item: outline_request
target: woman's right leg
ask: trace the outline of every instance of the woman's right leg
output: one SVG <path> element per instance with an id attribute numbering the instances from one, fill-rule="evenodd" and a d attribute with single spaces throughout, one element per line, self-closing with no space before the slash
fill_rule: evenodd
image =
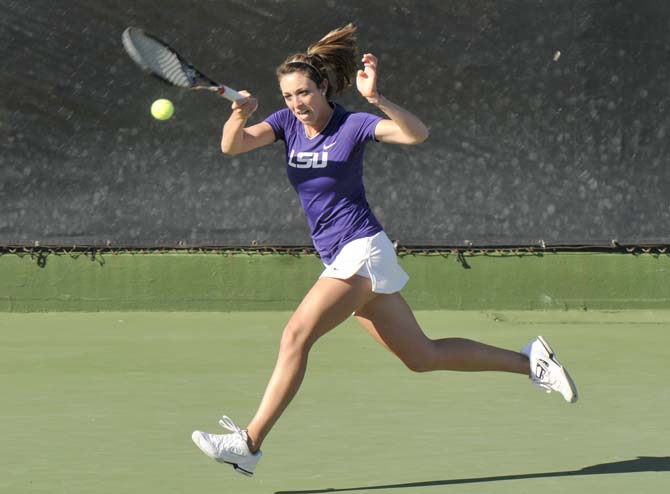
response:
<path id="1" fill-rule="evenodd" d="M 247 428 L 249 446 L 252 452 L 258 450 L 268 433 L 297 392 L 305 374 L 309 350 L 317 339 L 347 319 L 356 309 L 365 305 L 377 295 L 372 292 L 370 279 L 358 276 L 354 276 L 348 280 L 329 278 L 320 278 L 305 297 L 287 324 L 282 335 L 277 362 L 257 412 Z"/>
<path id="2" fill-rule="evenodd" d="M 446 338 L 433 340 L 427 337 L 421 329 L 410 308 L 400 293 L 377 296 L 369 303 L 356 311 L 357 319 L 373 338 L 400 358 L 410 369 L 421 372 L 439 370 L 466 371 L 503 371 L 529 375 L 529 362 L 527 357 L 519 353 L 488 345 L 464 338 Z"/>
<path id="3" fill-rule="evenodd" d="M 380 295 L 356 311 L 356 317 L 364 328 L 381 344 L 400 358 L 410 369 L 421 372 L 439 370 L 472 371 L 500 371 L 517 373 L 531 378 L 533 383 L 548 392 L 555 391 L 561 394 L 566 401 L 573 403 L 577 401 L 578 397 L 576 386 L 569 374 L 556 358 L 552 349 L 542 337 L 538 337 L 525 346 L 521 353 L 516 352 L 462 338 L 443 338 L 434 340 L 427 337 L 420 328 L 410 308 L 399 293 Z"/>

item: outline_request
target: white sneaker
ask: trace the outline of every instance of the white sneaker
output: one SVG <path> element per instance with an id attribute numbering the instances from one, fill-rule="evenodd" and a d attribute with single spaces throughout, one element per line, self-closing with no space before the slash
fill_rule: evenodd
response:
<path id="1" fill-rule="evenodd" d="M 575 384 L 568 373 L 556 358 L 554 352 L 542 336 L 538 336 L 537 338 L 521 349 L 521 353 L 529 358 L 530 364 L 530 378 L 533 383 L 547 392 L 555 391 L 560 393 L 568 403 L 575 403 L 577 400 L 577 392 Z"/>
<path id="2" fill-rule="evenodd" d="M 219 421 L 220 425 L 233 433 L 226 434 L 212 434 L 197 430 L 192 433 L 192 439 L 198 448 L 211 458 L 221 463 L 231 464 L 237 472 L 248 476 L 252 476 L 255 468 L 262 454 L 260 450 L 255 453 L 251 453 L 247 443 L 248 435 L 246 430 L 242 430 L 234 424 L 229 417 L 223 416 Z"/>

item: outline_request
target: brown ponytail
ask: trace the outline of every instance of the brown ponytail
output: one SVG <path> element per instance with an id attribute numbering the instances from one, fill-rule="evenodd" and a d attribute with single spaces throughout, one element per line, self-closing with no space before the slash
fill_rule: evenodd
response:
<path id="1" fill-rule="evenodd" d="M 302 72 L 319 86 L 325 78 L 329 81 L 327 95 L 328 99 L 334 93 L 340 93 L 345 89 L 353 84 L 357 70 L 358 52 L 356 34 L 356 27 L 350 23 L 341 28 L 331 31 L 320 40 L 310 45 L 305 53 L 299 53 L 291 55 L 277 68 L 276 73 L 278 78 L 293 72 Z"/>

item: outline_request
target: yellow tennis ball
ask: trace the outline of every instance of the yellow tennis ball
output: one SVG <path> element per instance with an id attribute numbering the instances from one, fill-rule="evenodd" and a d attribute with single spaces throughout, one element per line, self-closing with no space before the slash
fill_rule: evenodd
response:
<path id="1" fill-rule="evenodd" d="M 157 99 L 151 106 L 151 113 L 154 118 L 158 120 L 167 120 L 172 117 L 174 112 L 174 108 L 173 104 L 170 100 L 166 99 Z"/>

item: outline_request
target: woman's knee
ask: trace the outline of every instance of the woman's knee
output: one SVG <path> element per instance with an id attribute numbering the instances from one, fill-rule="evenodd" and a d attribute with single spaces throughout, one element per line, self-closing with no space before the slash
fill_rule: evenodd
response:
<path id="1" fill-rule="evenodd" d="M 428 340 L 424 346 L 423 344 L 420 348 L 416 348 L 412 351 L 398 356 L 409 370 L 420 373 L 436 370 L 436 364 L 435 349 L 432 340 Z"/>
<path id="2" fill-rule="evenodd" d="M 288 352 L 293 353 L 307 353 L 315 341 L 313 328 L 303 322 L 291 320 L 286 326 L 283 331 L 280 344 L 280 352 L 284 353 Z"/>

